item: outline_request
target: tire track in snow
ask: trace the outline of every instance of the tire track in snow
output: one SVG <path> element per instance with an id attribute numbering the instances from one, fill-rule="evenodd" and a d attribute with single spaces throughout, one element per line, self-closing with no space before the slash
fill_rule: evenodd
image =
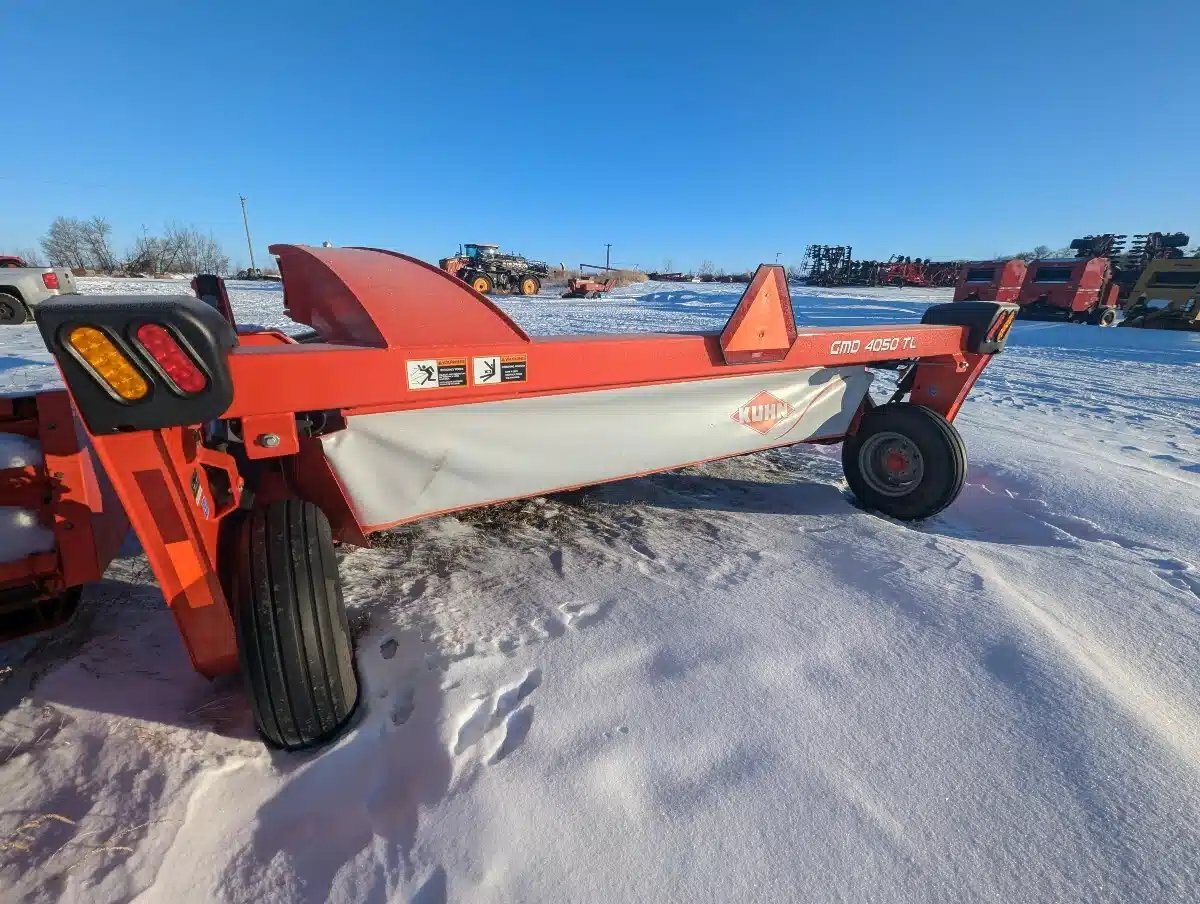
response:
<path id="1" fill-rule="evenodd" d="M 1160 688 L 1146 687 L 1139 676 L 1101 647 L 1061 621 L 1054 613 L 1036 602 L 1039 593 L 1032 588 L 1020 588 L 1006 577 L 1003 567 L 976 546 L 958 541 L 951 541 L 961 556 L 986 583 L 996 588 L 998 595 L 1036 627 L 1041 635 L 1054 643 L 1092 686 L 1100 690 L 1134 722 L 1142 725 L 1164 746 L 1171 750 L 1190 771 L 1200 774 L 1200 716 L 1181 702 L 1163 699 Z"/>

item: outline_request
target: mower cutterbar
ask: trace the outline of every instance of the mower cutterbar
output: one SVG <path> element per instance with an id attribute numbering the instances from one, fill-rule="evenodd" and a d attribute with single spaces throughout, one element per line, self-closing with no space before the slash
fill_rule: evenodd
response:
<path id="1" fill-rule="evenodd" d="M 346 723 L 358 699 L 351 649 L 333 552 L 334 539 L 363 545 L 368 534 L 430 515 L 629 477 L 796 443 L 841 441 L 848 483 L 865 505 L 900 518 L 926 517 L 954 501 L 966 474 L 963 443 L 950 423 L 991 355 L 1001 350 L 1017 310 L 1011 303 L 967 302 L 930 307 L 920 325 L 797 329 L 782 268 L 761 266 L 722 333 L 532 338 L 484 296 L 433 266 L 390 251 L 276 246 L 288 315 L 316 332 L 300 341 L 275 331 L 235 332 L 221 281 L 202 278 L 195 298 L 66 297 L 38 310 L 38 321 L 93 445 L 144 547 L 197 670 L 209 676 L 242 668 L 261 732 L 272 744 L 295 748 L 329 739 Z M 869 398 L 870 366 L 907 369 L 890 404 L 875 406 Z"/>

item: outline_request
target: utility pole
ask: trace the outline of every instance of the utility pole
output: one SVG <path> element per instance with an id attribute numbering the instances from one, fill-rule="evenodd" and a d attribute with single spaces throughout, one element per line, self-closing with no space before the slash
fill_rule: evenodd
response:
<path id="1" fill-rule="evenodd" d="M 612 243 L 606 243 L 606 270 L 611 268 L 611 251 Z"/>
<path id="2" fill-rule="evenodd" d="M 775 263 L 778 264 L 782 252 L 776 252 L 775 257 Z"/>
<path id="3" fill-rule="evenodd" d="M 241 204 L 246 235 L 250 259 L 250 268 L 252 271 L 256 269 L 250 232 L 248 224 L 248 220 L 246 206 L 246 198 L 239 195 Z"/>

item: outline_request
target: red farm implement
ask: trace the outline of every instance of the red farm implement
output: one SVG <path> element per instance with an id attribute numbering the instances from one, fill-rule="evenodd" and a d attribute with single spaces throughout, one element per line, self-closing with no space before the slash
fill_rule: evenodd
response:
<path id="1" fill-rule="evenodd" d="M 886 263 L 880 264 L 878 268 L 877 284 L 901 287 L 945 287 L 953 285 L 959 264 L 946 262 L 935 262 L 928 259 L 915 259 L 905 256 L 896 256 Z"/>
<path id="2" fill-rule="evenodd" d="M 879 284 L 900 287 L 912 286 L 917 287 L 927 287 L 931 285 L 930 278 L 925 261 L 918 259 L 914 261 L 906 257 L 898 257 L 881 266 L 878 278 Z"/>
<path id="3" fill-rule="evenodd" d="M 809 286 L 849 286 L 946 287 L 953 285 L 959 268 L 958 262 L 940 262 L 894 254 L 888 261 L 856 260 L 852 257 L 852 246 L 809 245 L 806 249 L 801 269 Z"/>
<path id="4" fill-rule="evenodd" d="M 954 301 L 983 301 L 1016 302 L 1020 295 L 1027 271 L 1026 262 L 1020 259 L 968 262 L 960 265 L 955 282 Z"/>
<path id="5" fill-rule="evenodd" d="M 599 298 L 611 288 L 616 280 L 612 279 L 603 280 L 593 275 L 584 274 L 578 277 L 573 277 L 568 280 L 567 289 L 562 295 L 563 298 Z"/>
<path id="6" fill-rule="evenodd" d="M 580 276 L 568 279 L 567 290 L 561 295 L 565 298 L 599 298 L 617 284 L 618 271 L 614 268 L 607 266 L 580 264 Z M 609 274 L 605 279 L 600 277 L 601 272 Z M 589 274 L 588 270 L 597 271 Z"/>
<path id="7" fill-rule="evenodd" d="M 48 599 L 97 576 L 113 549 L 108 529 L 120 523 L 100 489 L 73 499 L 74 488 L 92 485 L 57 463 L 56 435 L 86 438 L 139 538 L 197 669 L 209 677 L 241 668 L 260 732 L 273 745 L 292 749 L 329 740 L 347 724 L 359 698 L 333 543 L 366 544 L 369 534 L 424 517 L 799 443 L 840 443 L 847 483 L 865 507 L 907 520 L 931 516 L 956 499 L 965 477 L 965 450 L 951 422 L 991 356 L 1002 349 L 1016 306 L 984 301 L 931 306 L 920 324 L 811 329 L 795 325 L 783 268 L 761 266 L 721 333 L 532 338 L 483 295 L 438 269 L 395 252 L 276 245 L 290 317 L 316 331 L 301 341 L 273 331 L 236 331 L 221 281 L 198 279 L 197 297 L 67 297 L 38 309 L 38 323 L 67 383 L 74 419 L 61 392 L 19 401 L 15 430 L 42 437 L 48 466 L 28 478 L 44 485 L 27 503 L 40 519 L 55 523 L 57 547 L 36 564 L 15 563 Z M 884 405 L 871 402 L 871 368 L 903 369 L 898 387 Z M 74 525 L 106 524 L 77 554 Z M 86 467 L 82 444 L 67 442 L 60 449 Z M 48 482 L 62 505 L 39 509 Z"/>
<path id="8" fill-rule="evenodd" d="M 1119 289 L 1114 277 L 1110 259 L 1103 257 L 1088 258 L 1037 260 L 1030 262 L 1016 302 L 1020 305 L 1020 319 L 1052 320 L 1108 326 L 1115 322 Z"/>

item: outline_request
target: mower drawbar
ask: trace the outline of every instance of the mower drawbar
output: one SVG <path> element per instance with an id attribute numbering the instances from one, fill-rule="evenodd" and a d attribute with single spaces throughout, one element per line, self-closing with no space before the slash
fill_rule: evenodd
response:
<path id="1" fill-rule="evenodd" d="M 22 477 L 0 467 L 0 506 L 19 502 L 48 533 L 19 562 L 0 562 L 0 594 L 52 616 L 61 611 L 47 605 L 102 575 L 128 519 L 141 543 L 196 669 L 208 677 L 241 670 L 260 734 L 271 745 L 293 750 L 326 742 L 344 730 L 359 700 L 352 644 L 334 550 L 337 543 L 367 545 L 371 534 L 422 518 L 796 444 L 841 442 L 845 480 L 864 507 L 904 521 L 931 517 L 955 501 L 966 477 L 966 452 L 952 421 L 985 366 L 1003 347 L 1018 310 L 1011 302 L 975 301 L 931 306 L 919 324 L 810 328 L 796 325 L 783 269 L 761 265 L 721 332 L 532 338 L 491 301 L 443 270 L 387 250 L 276 245 L 288 315 L 313 331 L 302 340 L 269 329 L 238 330 L 224 285 L 217 277 L 197 277 L 193 297 L 63 297 L 39 308 L 36 321 L 68 388 L 0 406 L 0 434 L 75 436 L 76 471 L 22 463 Z M 38 506 L 19 486 L 32 479 L 63 485 L 70 507 Z M 873 402 L 868 391 L 876 368 L 903 371 L 888 403 Z M 32 630 L 47 620 L 21 622 Z"/>

